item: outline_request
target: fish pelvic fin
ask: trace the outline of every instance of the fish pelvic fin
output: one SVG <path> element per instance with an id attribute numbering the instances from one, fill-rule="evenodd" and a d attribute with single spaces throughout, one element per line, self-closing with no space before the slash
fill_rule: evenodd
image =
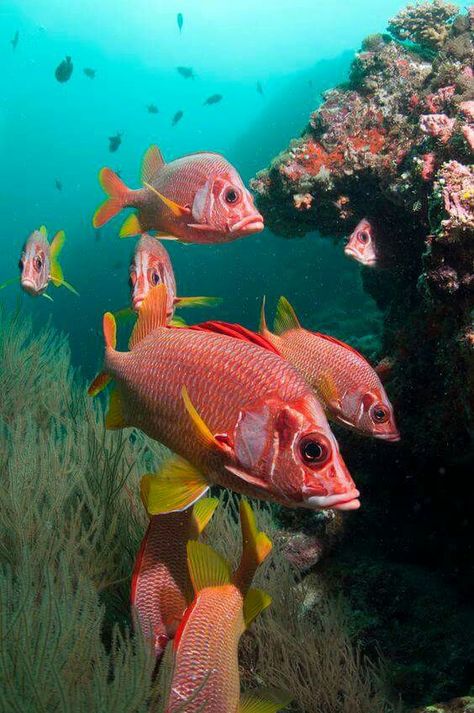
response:
<path id="1" fill-rule="evenodd" d="M 258 615 L 271 605 L 272 599 L 268 593 L 259 589 L 251 588 L 247 593 L 244 600 L 243 609 L 244 622 L 247 629 Z"/>
<path id="2" fill-rule="evenodd" d="M 160 327 L 166 326 L 167 322 L 167 291 L 164 284 L 160 284 L 153 287 L 145 298 L 138 312 L 138 318 L 131 335 L 128 348 L 132 349 L 153 331 Z"/>
<path id="3" fill-rule="evenodd" d="M 122 238 L 132 237 L 141 234 L 143 231 L 143 229 L 136 214 L 132 213 L 126 218 L 121 227 L 119 233 L 119 237 Z"/>
<path id="4" fill-rule="evenodd" d="M 118 430 L 127 426 L 123 413 L 123 406 L 120 392 L 115 388 L 111 394 L 108 412 L 107 412 L 105 420 L 105 426 L 107 430 Z"/>
<path id="5" fill-rule="evenodd" d="M 116 336 L 117 332 L 115 319 L 112 313 L 108 312 L 103 315 L 103 331 L 105 347 L 107 349 L 116 349 Z M 112 380 L 111 376 L 104 372 L 100 372 L 95 378 L 90 385 L 88 389 L 88 395 L 94 397 L 101 393 Z"/>
<path id="6" fill-rule="evenodd" d="M 149 515 L 156 515 L 185 510 L 191 506 L 207 492 L 209 485 L 204 475 L 185 459 L 176 456 L 166 460 L 157 475 L 144 475 L 141 481 L 141 498 Z"/>
<path id="7" fill-rule="evenodd" d="M 276 312 L 274 323 L 274 330 L 277 335 L 280 335 L 291 329 L 299 329 L 301 326 L 294 310 L 292 306 L 284 296 L 281 296 L 278 302 Z"/>
<path id="8" fill-rule="evenodd" d="M 189 573 L 195 594 L 208 587 L 217 587 L 226 585 L 231 583 L 231 568 L 229 562 L 219 554 L 211 547 L 203 543 L 191 539 L 187 544 L 187 556 Z"/>
<path id="9" fill-rule="evenodd" d="M 201 498 L 193 507 L 192 515 L 191 538 L 196 539 L 204 530 L 212 518 L 219 503 L 218 498 Z"/>
<path id="10" fill-rule="evenodd" d="M 158 146 L 154 145 L 151 145 L 144 154 L 141 166 L 141 172 L 140 177 L 143 184 L 150 183 L 157 175 L 159 171 L 165 163 L 161 152 Z"/>
<path id="11" fill-rule="evenodd" d="M 101 372 L 92 382 L 89 387 L 87 392 L 89 396 L 94 397 L 103 391 L 112 380 L 112 377 L 105 373 L 106 372 Z"/>
<path id="12" fill-rule="evenodd" d="M 20 277 L 16 276 L 16 277 L 8 279 L 4 283 L 0 284 L 0 290 L 1 290 L 10 285 L 20 281 Z"/>
<path id="13" fill-rule="evenodd" d="M 190 208 L 181 205 L 169 198 L 168 198 L 161 193 L 152 185 L 148 182 L 144 182 L 144 186 L 150 190 L 156 195 L 160 198 L 160 199 L 175 216 L 180 217 L 185 216 L 189 216 L 191 212 Z"/>
<path id="14" fill-rule="evenodd" d="M 268 536 L 263 532 L 258 530 L 254 513 L 248 501 L 243 499 L 240 504 L 240 518 L 242 538 L 242 554 L 239 566 L 234 576 L 234 582 L 244 594 L 248 591 L 253 578 L 258 567 L 268 556 L 272 549 L 272 543 Z"/>
<path id="15" fill-rule="evenodd" d="M 290 695 L 283 691 L 279 691 L 271 689 L 258 689 L 260 690 L 247 692 L 242 695 L 239 704 L 238 713 L 277 713 L 288 706 L 292 699 Z"/>
<path id="16" fill-rule="evenodd" d="M 92 223 L 94 228 L 98 228 L 102 226 L 117 214 L 125 207 L 127 207 L 127 203 L 130 191 L 123 181 L 110 168 L 102 168 L 99 173 L 99 183 L 108 197 L 99 207 L 95 212 L 93 216 Z"/>
<path id="17" fill-rule="evenodd" d="M 219 297 L 203 296 L 197 296 L 193 297 L 177 297 L 175 301 L 176 306 L 180 308 L 185 307 L 196 307 L 215 306 L 221 304 L 223 300 Z"/>

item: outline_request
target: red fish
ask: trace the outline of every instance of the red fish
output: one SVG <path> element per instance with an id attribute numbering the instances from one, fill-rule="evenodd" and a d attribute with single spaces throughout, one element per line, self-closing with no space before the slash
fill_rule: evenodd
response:
<path id="1" fill-rule="evenodd" d="M 350 236 L 344 250 L 345 254 L 361 263 L 363 265 L 369 267 L 375 267 L 377 264 L 377 257 L 376 244 L 374 234 L 374 230 L 370 222 L 364 218 L 358 224 L 353 232 Z"/>
<path id="2" fill-rule="evenodd" d="M 153 514 L 184 509 L 205 493 L 210 484 L 217 484 L 250 496 L 277 502 L 290 507 L 354 509 L 359 507 L 359 495 L 343 461 L 321 405 L 301 375 L 286 361 L 269 349 L 264 349 L 247 339 L 192 329 L 166 327 L 166 287 L 159 285 L 150 291 L 140 310 L 138 320 L 130 341 L 130 352 L 116 352 L 115 320 L 109 312 L 104 317 L 105 359 L 104 370 L 91 385 L 89 393 L 94 396 L 112 379 L 116 381 L 106 421 L 107 428 L 137 427 L 179 455 L 163 465 L 159 482 L 162 494 L 161 505 Z"/>
<path id="3" fill-rule="evenodd" d="M 210 520 L 218 503 L 217 498 L 202 498 L 193 507 L 181 512 L 151 516 L 148 528 L 136 559 L 132 578 L 131 603 L 137 614 L 144 635 L 151 642 L 157 657 L 161 656 L 168 642 L 175 634 L 184 612 L 192 597 L 192 589 L 188 574 L 186 548 L 188 540 L 196 539 Z M 142 498 L 148 512 L 148 488 L 142 488 Z"/>
<path id="4" fill-rule="evenodd" d="M 248 503 L 242 502 L 240 507 L 243 548 L 240 566 L 232 576 L 229 563 L 212 549 L 202 543 L 188 542 L 188 563 L 195 594 L 193 602 L 186 611 L 164 664 L 172 668 L 168 678 L 169 683 L 165 713 L 177 713 L 184 710 L 188 713 L 197 713 L 204 710 L 208 713 L 271 713 L 281 710 L 291 699 L 285 694 L 252 693 L 241 697 L 238 655 L 239 638 L 260 612 L 269 606 L 271 599 L 267 593 L 250 587 L 255 571 L 271 551 L 271 542 L 263 532 L 258 532 L 253 513 Z"/>
<path id="5" fill-rule="evenodd" d="M 345 343 L 323 334 L 312 332 L 302 328 L 291 305 L 285 298 L 281 297 L 278 303 L 273 333 L 269 331 L 266 325 L 264 311 L 262 306 L 261 334 L 277 348 L 281 355 L 296 367 L 315 391 L 326 410 L 328 417 L 363 434 L 390 441 L 398 441 L 400 437 L 395 422 L 392 406 L 376 372 L 361 354 Z"/>
<path id="6" fill-rule="evenodd" d="M 152 230 L 188 243 L 214 243 L 227 242 L 263 230 L 263 218 L 256 209 L 251 195 L 244 185 L 235 168 L 221 155 L 214 153 L 196 153 L 165 163 L 157 146 L 151 146 L 144 156 L 141 175 L 143 187 L 136 190 L 129 189 L 114 172 L 107 168 L 102 169 L 99 175 L 100 184 L 109 197 L 97 210 L 93 218 L 94 227 L 101 227 L 125 207 L 137 208 L 137 212 L 126 219 L 120 231 L 121 238 Z"/>

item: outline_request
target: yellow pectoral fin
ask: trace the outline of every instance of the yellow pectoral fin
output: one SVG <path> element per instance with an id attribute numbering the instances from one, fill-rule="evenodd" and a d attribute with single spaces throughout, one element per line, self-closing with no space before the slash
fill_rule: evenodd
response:
<path id="1" fill-rule="evenodd" d="M 260 689 L 260 690 L 249 692 L 242 695 L 239 706 L 238 713 L 277 713 L 287 707 L 293 698 L 286 693 L 281 691 L 276 691 L 272 689 Z"/>
<path id="2" fill-rule="evenodd" d="M 0 290 L 1 290 L 13 283 L 17 282 L 21 279 L 18 277 L 13 277 L 15 278 L 11 278 L 0 285 Z"/>
<path id="3" fill-rule="evenodd" d="M 272 599 L 270 595 L 263 590 L 255 589 L 250 589 L 245 596 L 243 609 L 244 619 L 246 627 L 249 627 L 256 617 L 271 604 Z"/>
<path id="4" fill-rule="evenodd" d="M 187 390 L 185 386 L 182 387 L 182 397 L 187 411 L 197 431 L 199 439 L 203 445 L 209 448 L 214 447 L 222 448 L 221 444 L 215 437 L 207 425 L 197 411 L 191 401 Z"/>
<path id="5" fill-rule="evenodd" d="M 215 306 L 221 304 L 223 300 L 219 297 L 201 296 L 194 297 L 177 297 L 175 301 L 176 306 L 180 308 L 187 307 L 194 307 Z"/>
<path id="6" fill-rule="evenodd" d="M 195 593 L 196 593 L 207 587 L 216 587 L 231 583 L 231 571 L 230 564 L 219 554 L 212 548 L 202 543 L 191 540 L 187 543 L 188 566 L 190 576 Z"/>
<path id="7" fill-rule="evenodd" d="M 145 475 L 141 481 L 141 497 L 147 512 L 151 515 L 155 515 L 184 510 L 192 505 L 205 494 L 209 487 L 207 480 L 198 470 L 187 461 L 179 457 L 174 457 L 166 461 L 157 475 Z"/>
<path id="8" fill-rule="evenodd" d="M 113 313 L 116 320 L 118 322 L 128 321 L 129 319 L 136 318 L 136 313 L 133 309 L 129 307 L 125 307 Z"/>
<path id="9" fill-rule="evenodd" d="M 338 395 L 338 391 L 333 378 L 330 373 L 325 373 L 319 378 L 318 390 L 322 398 L 327 404 L 332 405 L 336 405 L 339 401 Z"/>
<path id="10" fill-rule="evenodd" d="M 186 327 L 187 325 L 186 321 L 182 318 L 178 316 L 174 316 L 170 322 L 169 324 L 172 326 L 177 327 Z"/>
<path id="11" fill-rule="evenodd" d="M 197 538 L 204 530 L 211 519 L 219 503 L 218 498 L 202 498 L 193 506 L 192 519 L 192 537 Z"/>
<path id="12" fill-rule="evenodd" d="M 155 188 L 148 182 L 144 182 L 144 185 L 158 196 L 162 202 L 166 205 L 175 216 L 179 217 L 187 215 L 191 213 L 190 209 L 177 203 L 171 199 L 166 197 Z"/>

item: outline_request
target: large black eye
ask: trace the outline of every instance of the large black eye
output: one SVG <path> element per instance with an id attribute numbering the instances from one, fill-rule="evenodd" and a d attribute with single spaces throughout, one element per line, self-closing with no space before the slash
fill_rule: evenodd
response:
<path id="1" fill-rule="evenodd" d="M 157 286 L 160 282 L 160 276 L 157 270 L 155 269 L 150 269 L 149 274 L 149 281 L 152 286 Z"/>
<path id="2" fill-rule="evenodd" d="M 326 442 L 320 437 L 311 437 L 303 438 L 299 446 L 302 459 L 304 462 L 310 465 L 322 465 L 329 459 L 329 448 Z"/>
<path id="3" fill-rule="evenodd" d="M 237 202 L 239 198 L 239 193 L 234 189 L 231 188 L 226 191 L 225 195 L 225 199 L 227 203 L 232 204 Z"/>
<path id="4" fill-rule="evenodd" d="M 376 423 L 385 423 L 389 418 L 389 413 L 387 408 L 380 404 L 376 404 L 371 407 L 370 413 L 372 420 Z"/>
<path id="5" fill-rule="evenodd" d="M 34 266 L 37 272 L 40 272 L 43 265 L 43 262 L 41 258 L 37 256 L 34 260 Z"/>
<path id="6" fill-rule="evenodd" d="M 370 237 L 367 231 L 360 231 L 362 232 L 358 233 L 358 240 L 363 243 L 365 244 L 366 243 L 369 241 Z"/>

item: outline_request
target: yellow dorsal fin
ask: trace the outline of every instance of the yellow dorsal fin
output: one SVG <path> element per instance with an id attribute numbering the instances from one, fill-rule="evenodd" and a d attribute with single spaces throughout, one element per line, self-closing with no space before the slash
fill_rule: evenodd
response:
<path id="1" fill-rule="evenodd" d="M 141 167 L 141 180 L 144 184 L 152 181 L 157 175 L 160 169 L 165 163 L 160 150 L 157 145 L 151 145 L 144 154 Z"/>
<path id="2" fill-rule="evenodd" d="M 230 564 L 219 554 L 212 548 L 204 544 L 191 539 L 187 544 L 188 567 L 191 580 L 195 593 L 196 593 L 207 587 L 216 587 L 230 584 L 231 580 L 231 571 Z"/>
<path id="3" fill-rule="evenodd" d="M 141 234 L 143 231 L 138 218 L 136 214 L 132 213 L 126 218 L 121 227 L 119 233 L 119 238 L 132 237 Z"/>
<path id="4" fill-rule="evenodd" d="M 111 394 L 110 398 L 109 409 L 106 416 L 105 423 L 106 429 L 113 430 L 124 428 L 126 424 L 123 414 L 122 400 L 118 390 L 114 389 Z"/>
<path id="5" fill-rule="evenodd" d="M 270 595 L 264 591 L 259 589 L 251 588 L 247 593 L 244 600 L 243 613 L 246 627 L 248 628 L 257 616 L 271 604 L 272 599 Z"/>
<path id="6" fill-rule="evenodd" d="M 187 307 L 197 307 L 214 306 L 218 305 L 222 302 L 222 298 L 218 297 L 204 296 L 197 296 L 195 297 L 177 297 L 175 301 L 176 306 L 180 308 Z"/>
<path id="7" fill-rule="evenodd" d="M 208 483 L 204 476 L 193 466 L 187 461 L 177 456 L 166 460 L 157 475 L 145 475 L 141 481 L 141 492 L 142 500 L 147 511 L 151 515 L 155 515 L 184 510 L 189 507 L 205 494 L 209 487 Z"/>
<path id="8" fill-rule="evenodd" d="M 145 298 L 140 308 L 137 321 L 132 332 L 129 343 L 129 348 L 132 349 L 148 335 L 158 328 L 166 326 L 167 320 L 167 293 L 165 285 L 162 283 L 153 287 Z"/>
<path id="9" fill-rule="evenodd" d="M 274 324 L 274 331 L 278 336 L 291 329 L 298 329 L 301 327 L 294 310 L 286 298 L 282 296 L 279 300 L 277 306 Z"/>
<path id="10" fill-rule="evenodd" d="M 234 577 L 234 581 L 244 594 L 249 588 L 257 568 L 264 561 L 271 551 L 272 547 L 271 541 L 264 532 L 258 531 L 254 513 L 249 503 L 245 500 L 241 500 L 240 507 L 240 515 L 242 538 L 242 554 L 240 563 Z"/>
<path id="11" fill-rule="evenodd" d="M 202 498 L 193 506 L 192 517 L 192 533 L 191 537 L 195 539 L 202 533 L 211 519 L 219 503 L 218 498 Z"/>
<path id="12" fill-rule="evenodd" d="M 171 199 L 166 197 L 148 182 L 144 182 L 144 185 L 159 197 L 162 202 L 166 205 L 175 216 L 184 216 L 190 214 L 190 209 L 177 203 Z"/>
<path id="13" fill-rule="evenodd" d="M 181 391 L 185 407 L 197 431 L 198 437 L 202 444 L 208 448 L 218 446 L 220 449 L 221 445 L 214 436 L 209 428 L 197 411 L 192 403 L 186 388 L 184 385 Z"/>
<path id="14" fill-rule="evenodd" d="M 41 225 L 38 232 L 40 232 L 42 236 L 47 240 L 48 234 L 46 226 L 42 225 Z"/>
<path id="15" fill-rule="evenodd" d="M 318 381 L 317 386 L 317 390 L 325 403 L 330 404 L 334 406 L 338 404 L 339 400 L 338 390 L 331 374 L 329 373 L 323 373 Z"/>
<path id="16" fill-rule="evenodd" d="M 261 690 L 246 692 L 241 696 L 238 713 L 277 713 L 287 707 L 292 700 L 291 696 L 284 692 L 271 689 L 259 689 Z"/>

